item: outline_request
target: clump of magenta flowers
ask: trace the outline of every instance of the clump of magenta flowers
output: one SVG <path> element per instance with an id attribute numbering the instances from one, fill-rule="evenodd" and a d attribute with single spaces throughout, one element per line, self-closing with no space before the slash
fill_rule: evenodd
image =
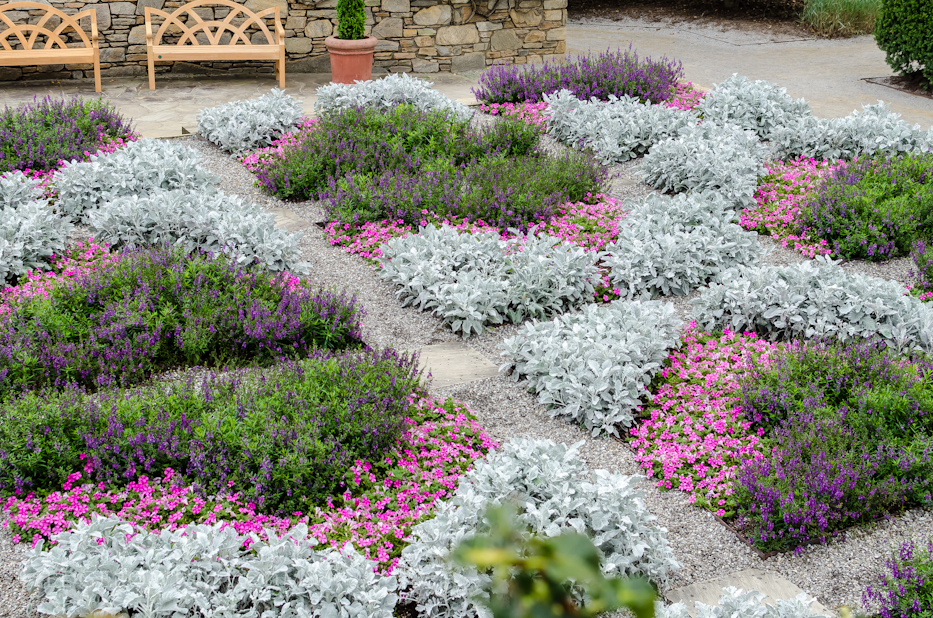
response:
<path id="1" fill-rule="evenodd" d="M 659 59 L 640 58 L 631 46 L 626 50 L 609 51 L 593 56 L 579 56 L 569 60 L 545 62 L 542 66 L 516 65 L 496 65 L 486 70 L 480 77 L 478 87 L 473 89 L 476 98 L 486 103 L 535 103 L 541 101 L 544 94 L 550 94 L 565 89 L 581 100 L 597 99 L 606 101 L 610 95 L 618 97 L 629 96 L 644 102 L 661 103 L 667 101 L 677 89 L 678 82 L 684 76 L 681 62 L 663 57 Z"/>
<path id="2" fill-rule="evenodd" d="M 930 618 L 933 614 L 933 541 L 928 541 L 925 547 L 918 547 L 914 542 L 910 541 L 903 544 L 895 554 L 884 563 L 890 574 L 880 576 L 880 585 L 868 586 L 863 596 L 863 604 L 870 612 L 873 607 L 881 618 Z"/>
<path id="3" fill-rule="evenodd" d="M 270 274 L 255 268 L 242 268 L 224 256 L 197 253 L 192 256 L 177 248 L 163 247 L 128 251 L 101 259 L 94 268 L 82 267 L 38 295 L 18 294 L 15 289 L 4 290 L 5 305 L 0 314 L 0 393 L 47 387 L 60 388 L 73 383 L 91 389 L 142 382 L 155 373 L 182 366 L 203 365 L 213 366 L 267 364 L 283 359 L 306 356 L 318 349 L 336 350 L 361 346 L 360 320 L 363 313 L 354 298 L 305 285 L 288 273 Z"/>
<path id="4" fill-rule="evenodd" d="M 116 112 L 113 106 L 101 100 L 84 100 L 78 97 L 68 100 L 47 97 L 15 108 L 6 107 L 0 114 L 0 174 L 13 170 L 28 170 L 35 173 L 47 172 L 59 166 L 61 162 L 75 159 L 82 160 L 110 144 L 119 144 L 136 138 L 131 122 Z"/>

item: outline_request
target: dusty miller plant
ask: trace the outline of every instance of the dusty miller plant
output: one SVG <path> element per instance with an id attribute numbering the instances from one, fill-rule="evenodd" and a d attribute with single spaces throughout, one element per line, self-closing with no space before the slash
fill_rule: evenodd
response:
<path id="1" fill-rule="evenodd" d="M 757 591 L 744 591 L 730 586 L 723 588 L 718 605 L 711 606 L 700 602 L 695 603 L 697 618 L 816 618 L 821 615 L 811 613 L 810 606 L 814 601 L 801 592 L 793 599 L 786 600 L 781 599 L 772 604 L 762 603 L 767 596 Z M 684 603 L 676 603 L 666 606 L 660 601 L 655 602 L 655 618 L 691 618 Z"/>
<path id="2" fill-rule="evenodd" d="M 553 539 L 563 532 L 574 532 L 590 537 L 600 554 L 603 572 L 608 576 L 641 575 L 661 584 L 679 566 L 666 539 L 666 530 L 655 526 L 655 517 L 648 512 L 637 484 L 638 478 L 600 470 L 590 476 L 579 454 L 580 443 L 569 447 L 546 440 L 513 439 L 491 454 L 463 476 L 454 497 L 439 504 L 434 517 L 411 528 L 411 542 L 403 551 L 397 570 L 403 600 L 416 603 L 419 614 L 434 618 L 488 618 L 491 614 L 482 603 L 492 579 L 489 572 L 451 560 L 450 555 L 462 541 L 490 532 L 490 522 L 483 517 L 487 509 L 507 503 L 518 505 L 517 524 L 529 534 Z"/>
<path id="3" fill-rule="evenodd" d="M 416 234 L 394 238 L 381 247 L 380 277 L 402 287 L 396 292 L 404 307 L 410 304 L 432 312 L 465 337 L 483 331 L 485 327 L 506 322 L 519 323 L 530 317 L 544 318 L 591 300 L 594 289 L 591 283 L 598 275 L 596 264 L 598 256 L 579 247 L 547 235 L 532 235 L 503 240 L 497 232 L 462 233 L 446 225 L 439 228 L 429 225 Z"/>
<path id="4" fill-rule="evenodd" d="M 39 187 L 40 181 L 36 179 L 31 179 L 20 170 L 13 170 L 0 175 L 0 211 L 14 209 L 31 202 L 44 200 L 43 193 Z"/>
<path id="5" fill-rule="evenodd" d="M 723 274 L 720 283 L 712 283 L 693 302 L 695 319 L 705 330 L 714 331 L 728 327 L 736 331 L 754 331 L 773 340 L 788 340 L 802 337 L 836 339 L 844 342 L 880 338 L 899 350 L 923 349 L 933 351 L 933 309 L 909 294 L 902 284 L 896 282 L 844 271 L 839 265 L 822 255 L 813 261 L 787 266 L 740 267 Z"/>
<path id="6" fill-rule="evenodd" d="M 184 247 L 187 252 L 201 251 L 228 254 L 244 265 L 257 264 L 269 271 L 306 272 L 306 266 L 299 261 L 298 236 L 276 228 L 274 216 L 255 204 L 221 192 L 197 193 L 182 191 L 157 191 L 143 197 L 133 196 L 119 197 L 87 213 L 87 224 L 95 238 L 114 247 L 170 244 Z"/>
<path id="7" fill-rule="evenodd" d="M 684 295 L 711 280 L 716 280 L 724 270 L 741 265 L 750 265 L 756 262 L 763 252 L 756 234 L 744 230 L 733 222 L 735 214 L 730 205 L 714 192 L 667 197 L 652 195 L 636 205 L 624 221 L 617 240 L 607 246 L 603 264 L 611 269 L 610 279 L 624 298 Z"/>
<path id="8" fill-rule="evenodd" d="M 812 117 L 809 105 L 804 99 L 793 100 L 787 93 L 785 89 L 763 80 L 752 81 L 745 77 L 734 74 L 729 78 L 716 85 L 701 101 L 696 110 L 701 113 L 705 121 L 712 121 L 719 124 L 730 123 L 755 132 L 763 139 L 767 139 L 775 129 L 805 117 Z"/>
<path id="9" fill-rule="evenodd" d="M 62 212 L 73 217 L 80 217 L 87 211 L 120 197 L 133 195 L 144 196 L 158 190 L 204 191 L 217 187 L 220 181 L 216 176 L 200 167 L 201 155 L 194 149 L 164 140 L 140 139 L 113 153 L 92 156 L 88 162 L 74 162 L 67 164 L 54 176 L 53 181 L 59 195 L 57 206 Z"/>
<path id="10" fill-rule="evenodd" d="M 696 114 L 659 105 L 645 104 L 629 97 L 620 98 L 610 95 L 609 101 L 581 101 L 566 89 L 555 94 L 544 96 L 544 100 L 550 104 L 547 110 L 549 133 L 561 142 L 579 149 L 591 149 L 602 163 L 609 164 L 626 161 L 646 153 L 656 143 L 677 134 L 680 129 L 697 124 Z"/>
<path id="11" fill-rule="evenodd" d="M 824 159 L 850 159 L 865 154 L 896 155 L 902 153 L 918 153 L 933 150 L 933 128 L 924 133 L 918 125 L 911 125 L 900 119 L 900 114 L 890 111 L 885 103 L 880 102 L 875 105 L 864 105 L 861 112 L 854 112 L 845 118 L 820 119 L 810 116 L 802 117 L 784 126 L 775 128 L 771 136 L 771 149 L 775 159 L 787 159 L 802 156 Z"/>
<path id="12" fill-rule="evenodd" d="M 711 122 L 703 122 L 698 125 L 683 127 L 677 135 L 655 145 L 645 157 L 640 167 L 640 171 L 646 183 L 665 192 L 700 192 L 710 190 L 721 194 L 737 209 L 754 205 L 758 178 L 764 173 L 763 161 L 766 153 L 755 133 L 733 125 L 722 125 Z"/>
<path id="13" fill-rule="evenodd" d="M 274 89 L 269 93 L 254 99 L 235 101 L 219 106 L 200 110 L 198 114 L 198 132 L 208 140 L 227 152 L 242 152 L 269 145 L 276 139 L 287 133 L 292 132 L 300 122 L 302 114 L 300 102 L 278 89 Z"/>
<path id="14" fill-rule="evenodd" d="M 330 84 L 317 89 L 317 99 L 315 103 L 315 111 L 320 114 L 326 112 L 358 107 L 391 108 L 403 103 L 410 104 L 422 111 L 445 110 L 452 112 L 457 118 L 464 120 L 470 118 L 473 112 L 466 106 L 447 97 L 431 87 L 433 83 L 416 78 L 404 73 L 390 75 L 381 79 L 353 84 Z"/>
<path id="15" fill-rule="evenodd" d="M 20 277 L 33 270 L 50 270 L 50 259 L 53 254 L 62 254 L 66 247 L 68 237 L 73 227 L 67 218 L 55 214 L 46 200 L 24 202 L 15 209 L 0 210 L 0 285 L 5 281 L 11 284 L 14 277 Z"/>
<path id="16" fill-rule="evenodd" d="M 660 368 L 669 350 L 678 344 L 681 324 L 671 304 L 658 301 L 620 301 L 602 305 L 587 305 L 578 313 L 564 315 L 547 322 L 534 322 L 523 325 L 516 336 L 507 339 L 502 343 L 503 355 L 510 359 L 502 369 L 513 368 L 512 379 L 527 377 L 530 391 L 536 393 L 539 402 L 551 409 L 551 415 L 566 417 L 581 424 L 595 436 L 603 434 L 619 435 L 617 425 L 632 426 L 634 412 L 641 406 L 651 379 Z"/>
<path id="17" fill-rule="evenodd" d="M 279 537 L 274 530 L 265 529 L 266 541 L 254 534 L 240 535 L 232 527 L 192 525 L 173 531 L 143 531 L 115 518 L 103 518 L 95 514 L 90 521 L 78 521 L 73 528 L 54 536 L 55 544 L 46 552 L 39 543 L 27 557 L 21 579 L 29 586 L 39 590 L 43 598 L 37 611 L 54 615 L 85 616 L 97 610 L 115 614 L 124 610 L 142 618 L 212 618 L 278 616 L 297 618 L 391 618 L 397 601 L 397 580 L 374 572 L 377 565 L 356 552 L 350 544 L 341 551 L 332 549 L 314 550 L 318 542 L 301 523 Z M 248 549 L 243 542 L 252 539 Z"/>

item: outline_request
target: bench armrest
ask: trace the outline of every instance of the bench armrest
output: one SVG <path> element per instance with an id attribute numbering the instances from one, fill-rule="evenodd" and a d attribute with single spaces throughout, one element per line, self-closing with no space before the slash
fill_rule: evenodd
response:
<path id="1" fill-rule="evenodd" d="M 281 23 L 278 6 L 276 7 L 275 16 L 275 27 L 277 40 L 277 44 L 284 45 L 285 33 L 284 29 Z"/>

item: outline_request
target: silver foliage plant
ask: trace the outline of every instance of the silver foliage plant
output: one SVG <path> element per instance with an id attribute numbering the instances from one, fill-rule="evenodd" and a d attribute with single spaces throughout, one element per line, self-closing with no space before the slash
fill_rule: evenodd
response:
<path id="1" fill-rule="evenodd" d="M 411 543 L 403 550 L 397 571 L 403 600 L 416 603 L 419 614 L 433 618 L 489 618 L 492 614 L 479 601 L 485 594 L 491 580 L 489 574 L 448 560 L 448 555 L 465 539 L 488 532 L 489 527 L 483 516 L 488 508 L 509 502 L 517 505 L 519 524 L 533 534 L 550 538 L 570 530 L 588 536 L 601 553 L 603 570 L 607 575 L 620 576 L 640 574 L 662 584 L 679 565 L 675 560 L 664 529 L 657 527 L 643 500 L 641 491 L 636 488 L 638 478 L 600 470 L 590 476 L 579 454 L 580 443 L 569 447 L 546 440 L 513 439 L 476 464 L 462 479 L 454 496 L 438 506 L 435 517 L 411 528 Z"/>
<path id="2" fill-rule="evenodd" d="M 591 149 L 599 160 L 605 164 L 623 162 L 644 154 L 658 142 L 677 134 L 680 129 L 697 124 L 697 114 L 660 105 L 644 104 L 630 97 L 617 98 L 611 95 L 608 101 L 591 100 L 582 102 L 566 89 L 555 94 L 543 96 L 549 106 L 544 113 L 548 118 L 548 129 L 550 134 L 563 143 L 579 149 Z"/>
<path id="3" fill-rule="evenodd" d="M 0 175 L 0 212 L 7 210 L 14 210 L 25 204 L 36 201 L 43 201 L 43 191 L 39 188 L 40 180 L 27 177 L 21 170 L 13 170 Z"/>
<path id="4" fill-rule="evenodd" d="M 296 526 L 280 537 L 272 530 L 265 530 L 269 540 L 260 540 L 255 534 L 248 550 L 243 548 L 244 538 L 231 527 L 191 525 L 176 531 L 149 532 L 136 530 L 121 520 L 104 518 L 95 514 L 90 522 L 78 522 L 71 530 L 55 535 L 56 544 L 46 552 L 39 543 L 28 556 L 21 578 L 28 586 L 39 590 L 43 598 L 37 611 L 51 615 L 85 616 L 97 610 L 114 614 L 125 611 L 141 618 L 267 618 L 391 618 L 397 601 L 397 579 L 374 572 L 376 565 L 347 545 L 343 551 L 314 549 L 318 542 L 303 524 Z"/>
<path id="5" fill-rule="evenodd" d="M 924 133 L 919 125 L 911 125 L 900 119 L 900 114 L 891 111 L 886 104 L 880 101 L 874 105 L 864 105 L 861 112 L 855 112 L 844 118 L 820 119 L 807 115 L 780 127 L 776 127 L 771 136 L 772 153 L 775 159 L 787 159 L 804 156 L 820 159 L 849 159 L 865 154 L 897 155 L 903 153 L 918 153 L 933 150 L 933 128 Z"/>
<path id="6" fill-rule="evenodd" d="M 682 194 L 669 198 L 653 194 L 635 206 L 622 224 L 617 240 L 607 246 L 603 264 L 611 269 L 610 280 L 624 298 L 670 296 L 682 296 L 718 277 L 724 270 L 741 265 L 753 265 L 764 252 L 755 233 L 746 231 L 733 222 L 735 214 L 730 205 L 715 193 Z"/>
<path id="7" fill-rule="evenodd" d="M 192 148 L 166 140 L 140 139 L 111 154 L 92 155 L 88 162 L 74 162 L 66 164 L 52 178 L 59 195 L 57 205 L 58 209 L 65 214 L 74 217 L 80 217 L 87 211 L 120 197 L 133 195 L 144 196 L 159 190 L 175 190 L 200 191 L 216 188 L 220 182 L 216 176 L 200 167 L 201 154 Z"/>
<path id="8" fill-rule="evenodd" d="M 217 191 L 199 193 L 178 190 L 174 191 L 157 191 L 141 197 L 136 195 L 118 197 L 99 208 L 86 212 L 86 222 L 95 238 L 114 247 L 170 244 L 184 247 L 186 253 L 199 250 L 216 254 L 225 253 L 233 257 L 242 265 L 258 264 L 266 270 L 275 271 L 307 272 L 307 267 L 299 261 L 298 236 L 276 228 L 274 217 L 252 202 Z"/>
<path id="9" fill-rule="evenodd" d="M 578 313 L 564 315 L 547 322 L 534 322 L 523 325 L 516 336 L 507 339 L 502 343 L 503 355 L 511 359 L 502 368 L 514 367 L 512 378 L 528 377 L 529 389 L 537 394 L 538 401 L 550 408 L 553 416 L 566 417 L 581 424 L 595 436 L 603 434 L 618 435 L 617 425 L 632 426 L 634 412 L 641 406 L 651 379 L 660 368 L 670 349 L 678 345 L 681 325 L 671 304 L 658 301 L 619 301 L 603 305 L 587 305 Z"/>
<path id="10" fill-rule="evenodd" d="M 788 266 L 740 267 L 722 275 L 720 283 L 713 283 L 692 301 L 696 320 L 705 330 L 713 331 L 727 327 L 737 331 L 751 330 L 775 340 L 785 340 L 797 338 L 831 338 L 846 342 L 878 337 L 900 350 L 922 349 L 933 352 L 933 310 L 918 299 L 907 294 L 907 290 L 897 282 L 847 272 L 830 259 L 821 256 L 812 261 Z"/>
<path id="11" fill-rule="evenodd" d="M 33 200 L 21 204 L 15 209 L 0 210 L 0 284 L 33 270 L 48 270 L 50 266 L 49 261 L 52 255 L 64 253 L 68 237 L 73 228 L 69 220 L 54 213 L 46 200 Z"/>
<path id="12" fill-rule="evenodd" d="M 547 235 L 530 235 L 525 238 L 501 239 L 497 232 L 463 233 L 449 226 L 436 227 L 430 224 L 417 234 L 394 238 L 381 246 L 380 277 L 400 287 L 397 294 L 403 305 L 415 305 L 442 318 L 447 325 L 464 336 L 482 332 L 486 326 L 507 322 L 520 323 L 529 317 L 544 318 L 587 302 L 592 298 L 594 290 L 592 283 L 598 276 L 597 254 Z"/>
<path id="13" fill-rule="evenodd" d="M 286 133 L 292 132 L 301 121 L 302 109 L 299 101 L 274 87 L 271 92 L 253 99 L 235 101 L 215 107 L 202 109 L 198 114 L 198 133 L 227 152 L 243 152 L 270 145 L 273 141 Z"/>
<path id="14" fill-rule="evenodd" d="M 719 124 L 733 124 L 754 132 L 763 139 L 767 139 L 776 128 L 806 117 L 812 117 L 809 105 L 804 99 L 793 100 L 784 89 L 764 80 L 751 81 L 746 77 L 734 74 L 729 78 L 718 84 L 703 97 L 696 110 L 702 114 L 704 121 L 712 121 Z"/>
<path id="15" fill-rule="evenodd" d="M 451 113 L 457 118 L 463 120 L 469 119 L 473 113 L 470 108 L 447 97 L 431 87 L 432 83 L 404 74 L 392 74 L 380 79 L 352 84 L 330 84 L 317 89 L 317 99 L 315 103 L 315 112 L 320 113 L 356 107 L 391 108 L 403 103 L 409 104 L 423 111 L 434 111 L 443 110 Z"/>
<path id="16" fill-rule="evenodd" d="M 779 599 L 774 604 L 762 602 L 767 596 L 755 590 L 745 591 L 731 586 L 723 588 L 718 605 L 711 606 L 696 601 L 696 618 L 811 618 L 819 615 L 811 612 L 812 599 L 802 592 L 793 599 Z M 655 618 L 691 618 L 686 606 L 682 603 L 676 603 L 666 606 L 660 601 L 655 602 Z"/>
<path id="17" fill-rule="evenodd" d="M 698 125 L 683 127 L 677 135 L 655 145 L 644 158 L 639 170 L 646 183 L 660 190 L 671 193 L 713 191 L 722 195 L 737 209 L 754 205 L 758 178 L 764 173 L 764 157 L 766 153 L 755 133 L 733 125 L 704 121 Z"/>

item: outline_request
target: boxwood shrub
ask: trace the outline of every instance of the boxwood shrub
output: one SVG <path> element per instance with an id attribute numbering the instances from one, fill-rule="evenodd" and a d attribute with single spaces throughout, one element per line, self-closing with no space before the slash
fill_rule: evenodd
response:
<path id="1" fill-rule="evenodd" d="M 933 38 L 929 27 L 933 22 L 933 7 L 928 0 L 882 0 L 875 30 L 875 39 L 879 48 L 886 52 L 886 61 L 893 70 L 902 75 L 922 75 L 926 81 L 928 89 L 933 87 Z"/>

